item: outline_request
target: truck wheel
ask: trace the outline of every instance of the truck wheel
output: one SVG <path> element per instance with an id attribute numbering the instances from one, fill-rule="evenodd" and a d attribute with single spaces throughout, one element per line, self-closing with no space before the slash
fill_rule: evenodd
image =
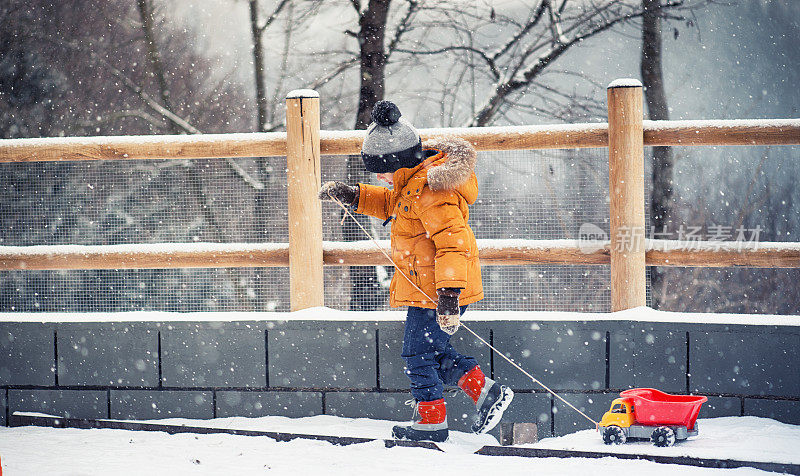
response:
<path id="1" fill-rule="evenodd" d="M 662 426 L 655 429 L 651 436 L 651 440 L 654 445 L 660 447 L 666 447 L 673 446 L 676 440 L 675 433 L 672 428 Z"/>
<path id="2" fill-rule="evenodd" d="M 608 445 L 615 444 L 619 445 L 625 443 L 627 438 L 624 431 L 621 427 L 614 425 L 606 427 L 603 431 L 603 439 L 604 443 Z"/>

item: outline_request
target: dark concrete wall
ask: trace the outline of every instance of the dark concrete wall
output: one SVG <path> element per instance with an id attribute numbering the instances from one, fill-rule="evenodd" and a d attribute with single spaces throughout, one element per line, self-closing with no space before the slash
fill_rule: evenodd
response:
<path id="1" fill-rule="evenodd" d="M 322 414 L 407 420 L 412 412 L 404 403 L 409 397 L 401 353 L 403 323 L 398 321 L 282 321 L 174 322 L 52 323 L 0 322 L 0 424 L 5 424 L 9 411 L 32 411 L 76 417 L 142 419 L 173 417 L 199 418 L 276 415 L 296 417 Z M 652 387 L 673 393 L 697 393 L 710 396 L 700 416 L 757 415 L 800 425 L 800 374 L 795 367 L 800 358 L 800 327 L 613 321 L 468 321 L 471 328 L 573 404 L 598 420 L 620 390 L 635 387 Z M 485 372 L 513 387 L 517 394 L 506 421 L 537 422 L 540 436 L 563 434 L 592 426 L 586 420 L 551 396 L 463 329 L 452 339 L 456 348 L 477 358 Z M 451 428 L 466 430 L 474 413 L 472 403 L 462 393 L 447 396 Z"/>

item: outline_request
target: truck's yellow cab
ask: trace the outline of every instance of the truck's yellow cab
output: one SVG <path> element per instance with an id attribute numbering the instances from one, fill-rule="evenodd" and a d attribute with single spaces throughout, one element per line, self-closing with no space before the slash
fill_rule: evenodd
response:
<path id="1" fill-rule="evenodd" d="M 634 409 L 629 400 L 618 398 L 613 400 L 609 411 L 605 413 L 598 426 L 605 427 L 615 425 L 623 428 L 627 428 L 634 424 Z"/>

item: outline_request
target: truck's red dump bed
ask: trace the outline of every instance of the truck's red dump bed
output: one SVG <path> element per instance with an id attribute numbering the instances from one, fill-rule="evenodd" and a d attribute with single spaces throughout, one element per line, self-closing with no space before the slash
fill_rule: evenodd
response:
<path id="1" fill-rule="evenodd" d="M 637 423 L 649 426 L 660 426 L 679 425 L 684 426 L 689 430 L 693 429 L 702 404 L 707 401 L 707 397 L 690 395 L 671 395 L 655 389 L 645 388 L 640 388 L 621 391 L 620 396 L 624 398 L 630 398 L 634 406 L 634 416 Z"/>

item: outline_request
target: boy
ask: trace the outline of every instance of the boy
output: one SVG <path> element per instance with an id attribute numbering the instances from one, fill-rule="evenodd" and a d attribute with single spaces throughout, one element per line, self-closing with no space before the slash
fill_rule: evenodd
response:
<path id="1" fill-rule="evenodd" d="M 376 104 L 372 112 L 373 122 L 367 130 L 361 153 L 365 168 L 390 185 L 393 189 L 365 184 L 352 186 L 339 182 L 326 182 L 318 194 L 322 200 L 335 199 L 361 213 L 391 222 L 391 257 L 398 270 L 394 275 L 390 287 L 390 303 L 392 307 L 408 306 L 403 345 L 403 354 L 415 404 L 414 421 L 411 426 L 394 426 L 393 438 L 444 442 L 448 435 L 443 386 L 457 384 L 475 402 L 479 416 L 472 428 L 475 433 L 485 433 L 495 427 L 513 398 L 513 392 L 485 376 L 474 358 L 458 353 L 448 341 L 457 328 L 460 316 L 469 305 L 483 298 L 480 266 L 475 237 L 467 222 L 469 213 L 468 206 L 476 201 L 478 192 L 477 179 L 475 175 L 476 151 L 467 141 L 459 138 L 433 139 L 423 148 L 419 134 L 409 122 L 402 118 L 398 107 L 387 100 Z"/>

